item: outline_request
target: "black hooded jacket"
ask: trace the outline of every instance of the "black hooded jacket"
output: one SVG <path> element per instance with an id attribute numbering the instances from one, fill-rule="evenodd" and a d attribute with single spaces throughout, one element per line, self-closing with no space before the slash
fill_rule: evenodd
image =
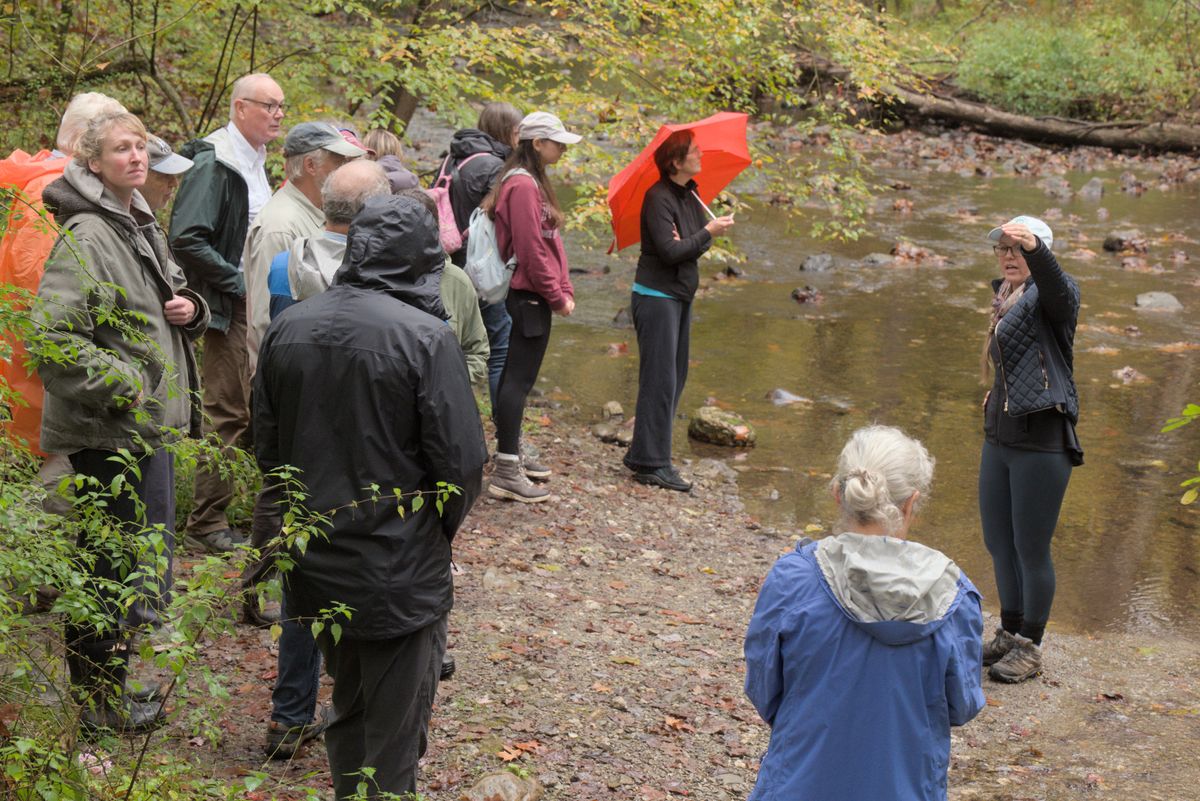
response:
<path id="1" fill-rule="evenodd" d="M 435 221 L 419 201 L 389 196 L 371 200 L 351 225 L 344 262 L 328 291 L 287 309 L 273 321 L 263 340 L 254 384 L 255 444 L 259 462 L 264 471 L 291 464 L 309 493 L 304 507 L 328 517 L 326 538 L 313 537 L 285 579 L 290 614 L 311 618 L 339 601 L 354 609 L 350 619 L 340 619 L 344 637 L 374 640 L 401 637 L 432 623 L 452 607 L 451 540 L 479 493 L 486 451 L 480 421 L 462 354 L 441 305 L 438 281 L 444 260 Z M 433 495 L 415 512 L 409 493 L 435 491 L 440 481 L 460 487 L 439 513 Z M 394 490 L 406 493 L 399 515 Z M 370 501 L 371 485 L 378 485 L 379 501 Z"/>
<path id="2" fill-rule="evenodd" d="M 456 223 L 460 230 L 466 230 L 473 210 L 478 207 L 496 179 L 504 162 L 513 150 L 510 146 L 477 129 L 469 128 L 456 131 L 451 141 L 449 156 L 451 168 L 458 168 L 452 178 L 450 192 L 451 203 Z M 465 247 L 451 256 L 455 264 L 461 266 L 465 256 Z M 463 165 L 464 160 L 476 154 L 485 154 L 478 157 Z"/>

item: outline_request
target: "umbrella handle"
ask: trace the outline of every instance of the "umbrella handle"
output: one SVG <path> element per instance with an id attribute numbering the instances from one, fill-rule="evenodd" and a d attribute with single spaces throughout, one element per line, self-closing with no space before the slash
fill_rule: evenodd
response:
<path id="1" fill-rule="evenodd" d="M 701 199 L 697 193 L 693 190 L 691 193 L 695 198 L 701 206 L 707 213 L 712 220 L 717 220 L 717 217 Z"/>

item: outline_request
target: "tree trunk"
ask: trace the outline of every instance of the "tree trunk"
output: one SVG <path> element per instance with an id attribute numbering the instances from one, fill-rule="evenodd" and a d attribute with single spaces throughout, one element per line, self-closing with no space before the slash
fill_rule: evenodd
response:
<path id="1" fill-rule="evenodd" d="M 1090 145 L 1122 150 L 1189 152 L 1200 151 L 1200 127 L 1158 122 L 1138 121 L 1099 123 L 1053 117 L 1030 117 L 1006 112 L 986 104 L 894 86 L 886 89 L 886 93 L 895 103 L 893 110 L 901 116 L 922 119 L 934 119 L 973 127 L 990 134 L 1039 142 L 1068 145 Z M 810 53 L 804 53 L 797 59 L 803 69 L 849 83 L 851 74 L 846 68 Z"/>

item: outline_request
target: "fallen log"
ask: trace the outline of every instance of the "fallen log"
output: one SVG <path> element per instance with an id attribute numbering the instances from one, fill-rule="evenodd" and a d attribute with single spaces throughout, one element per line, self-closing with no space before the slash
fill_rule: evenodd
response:
<path id="1" fill-rule="evenodd" d="M 943 121 L 972 127 L 990 134 L 1042 143 L 1098 146 L 1118 150 L 1137 150 L 1161 152 L 1200 152 L 1200 127 L 1152 121 L 1125 121 L 1101 123 L 1055 117 L 1031 117 L 1007 112 L 986 104 L 962 99 L 935 92 L 922 92 L 899 86 L 888 86 L 881 91 L 891 100 L 890 110 L 903 117 Z M 850 70 L 815 54 L 805 53 L 798 60 L 802 69 L 848 83 L 852 82 Z"/>

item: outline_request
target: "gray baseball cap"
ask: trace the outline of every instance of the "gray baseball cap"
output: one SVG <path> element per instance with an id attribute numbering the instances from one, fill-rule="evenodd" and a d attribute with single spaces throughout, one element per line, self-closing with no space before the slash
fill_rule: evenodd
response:
<path id="1" fill-rule="evenodd" d="M 177 175 L 185 172 L 193 166 L 193 161 L 174 152 L 168 143 L 153 134 L 147 134 L 147 151 L 150 161 L 150 170 L 166 175 Z"/>
<path id="2" fill-rule="evenodd" d="M 318 122 L 304 122 L 293 126 L 286 135 L 283 151 L 285 157 L 300 155 L 323 149 L 336 154 L 350 158 L 365 156 L 367 151 L 348 142 L 337 128 L 330 124 Z"/>
<path id="3" fill-rule="evenodd" d="M 1019 223 L 1024 225 L 1045 244 L 1047 248 L 1051 248 L 1053 243 L 1053 235 L 1049 226 L 1041 219 L 1026 215 L 1018 215 L 1005 224 Z M 987 240 L 993 243 L 999 242 L 1003 235 L 1002 227 L 995 227 L 988 233 Z"/>
<path id="4" fill-rule="evenodd" d="M 538 111 L 526 115 L 519 124 L 518 133 L 519 140 L 547 139 L 564 144 L 573 144 L 582 140 L 581 136 L 567 131 L 559 118 L 551 113 Z"/>

